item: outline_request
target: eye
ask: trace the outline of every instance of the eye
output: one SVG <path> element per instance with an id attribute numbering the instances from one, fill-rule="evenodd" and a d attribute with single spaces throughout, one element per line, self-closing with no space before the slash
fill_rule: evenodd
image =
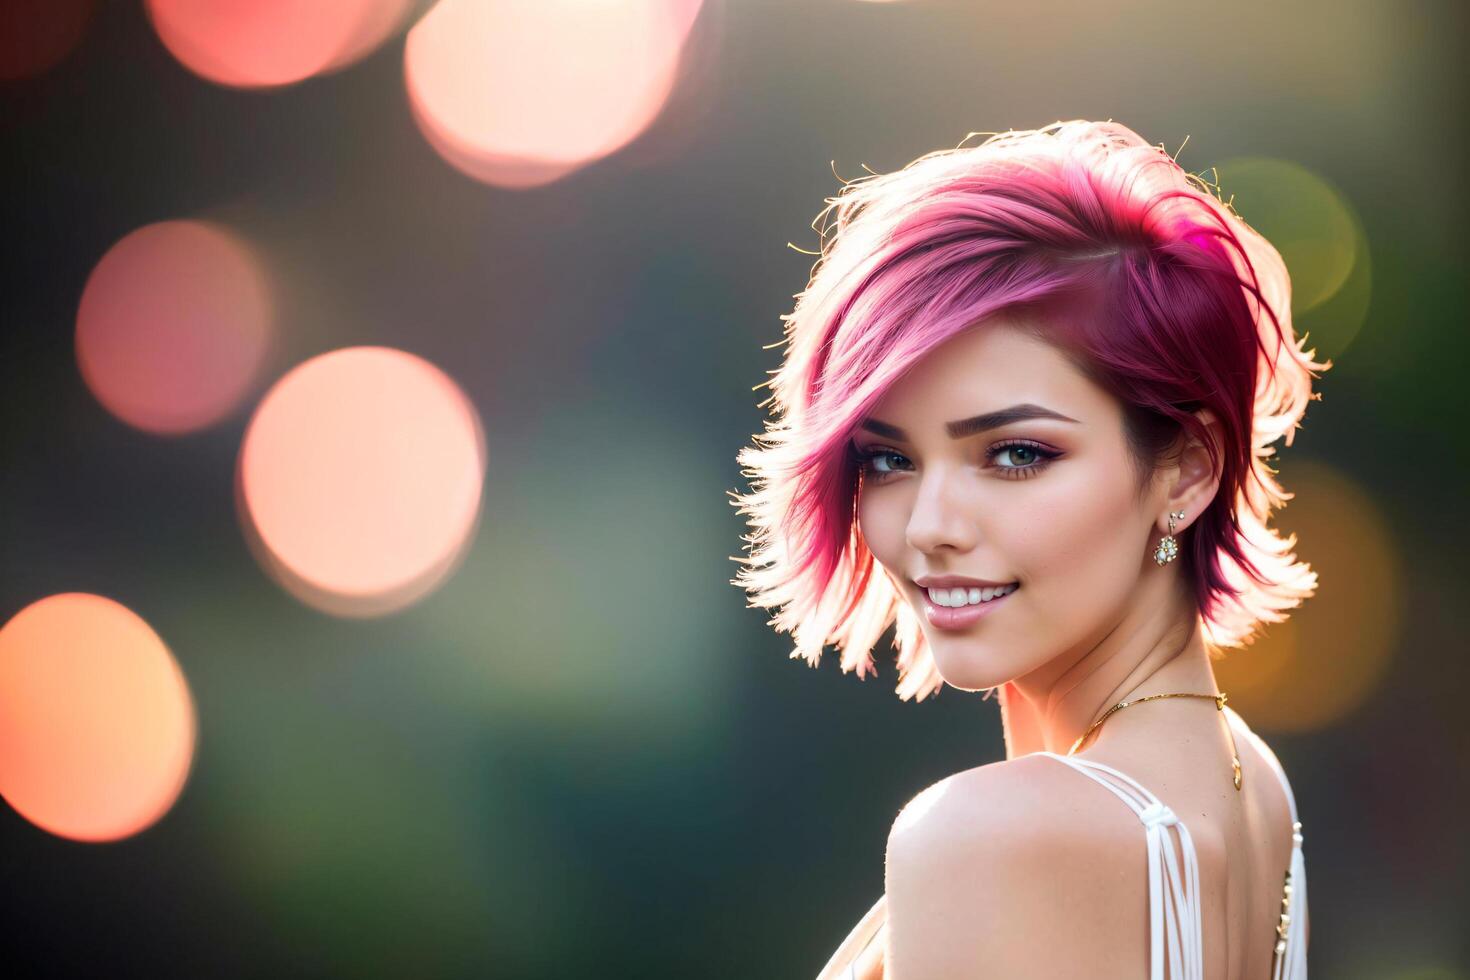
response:
<path id="1" fill-rule="evenodd" d="M 904 464 L 910 464 L 906 457 L 895 451 L 882 447 L 864 448 L 853 446 L 852 451 L 853 458 L 857 460 L 864 475 L 880 481 L 887 475 L 900 471 Z M 893 467 L 896 460 L 899 464 L 898 468 Z"/>
<path id="2" fill-rule="evenodd" d="M 1012 440 L 989 447 L 985 454 L 992 462 L 1001 461 L 996 467 L 1006 478 L 1020 478 L 1033 475 L 1043 469 L 1061 454 L 1026 440 Z"/>

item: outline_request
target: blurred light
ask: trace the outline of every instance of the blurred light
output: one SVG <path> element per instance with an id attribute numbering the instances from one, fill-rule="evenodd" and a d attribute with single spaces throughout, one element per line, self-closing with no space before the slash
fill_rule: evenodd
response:
<path id="1" fill-rule="evenodd" d="M 1347 348 L 1365 321 L 1368 306 L 1371 269 L 1367 238 L 1362 222 L 1344 196 L 1321 177 L 1294 162 L 1264 158 L 1241 158 L 1224 162 L 1217 169 L 1222 193 L 1247 222 L 1275 246 L 1286 262 L 1292 285 L 1292 313 L 1301 334 L 1304 316 L 1335 299 L 1348 300 L 1332 303 L 1331 317 L 1313 318 L 1310 324 L 1311 342 L 1321 356 L 1336 357 Z"/>
<path id="2" fill-rule="evenodd" d="M 76 47 L 93 12 L 93 0 L 6 0 L 0 7 L 0 79 L 17 79 L 41 74 L 58 64 Z"/>
<path id="3" fill-rule="evenodd" d="M 196 722 L 192 699 L 181 671 L 161 639 L 139 616 L 111 599 L 84 593 L 65 593 L 41 599 L 21 610 L 0 631 L 0 793 L 23 817 L 51 833 L 82 841 L 109 841 L 130 836 L 154 824 L 174 804 L 188 776 L 195 744 Z"/>
<path id="4" fill-rule="evenodd" d="M 427 594 L 450 574 L 472 539 L 478 522 L 486 453 L 481 425 L 472 404 L 444 372 L 414 355 L 384 347 L 355 347 L 320 355 L 288 372 L 266 395 L 249 424 L 240 453 L 237 484 L 241 516 L 248 539 L 266 571 L 302 601 L 338 616 L 373 616 L 396 610 Z"/>
<path id="5" fill-rule="evenodd" d="M 180 62 L 200 76 L 223 85 L 247 88 L 281 86 L 345 67 L 377 48 L 403 21 L 414 0 L 147 0 L 146 9 L 161 40 Z"/>
<path id="6" fill-rule="evenodd" d="M 140 429 L 160 434 L 175 434 L 199 429 L 219 420 L 239 404 L 257 374 L 271 341 L 272 303 L 264 273 L 249 247 L 224 228 L 200 221 L 184 220 L 150 224 L 124 237 L 103 256 L 86 283 L 77 314 L 76 353 L 83 379 L 100 402 L 118 418 Z"/>
<path id="7" fill-rule="evenodd" d="M 1296 496 L 1280 513 L 1279 527 L 1298 536 L 1296 551 L 1319 574 L 1318 591 L 1293 612 L 1288 622 L 1269 626 L 1254 644 L 1228 651 L 1214 666 L 1219 686 L 1252 725 L 1278 732 L 1317 730 L 1338 723 L 1370 698 L 1391 662 L 1402 614 L 1404 573 L 1392 533 L 1373 501 L 1348 478 L 1319 462 L 1298 461 L 1281 464 L 1281 483 Z"/>
<path id="8" fill-rule="evenodd" d="M 415 119 L 430 145 L 451 164 L 478 181 L 505 187 L 529 187 L 548 183 L 622 148 L 644 131 L 662 110 L 677 77 L 684 44 L 703 0 L 539 0 L 534 5 L 514 0 L 442 0 L 409 31 L 405 54 L 405 82 Z"/>
<path id="9" fill-rule="evenodd" d="M 615 158 L 617 165 L 627 170 L 662 168 L 686 159 L 693 150 L 712 136 L 712 130 L 724 125 L 718 101 L 727 77 L 720 62 L 731 53 L 726 20 L 728 8 L 723 0 L 715 0 L 701 5 L 686 36 L 669 96 L 653 122 L 633 141 L 619 151 Z"/>

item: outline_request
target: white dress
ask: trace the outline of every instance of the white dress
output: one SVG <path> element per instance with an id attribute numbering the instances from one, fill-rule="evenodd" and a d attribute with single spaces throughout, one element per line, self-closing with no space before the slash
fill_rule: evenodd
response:
<path id="1" fill-rule="evenodd" d="M 1089 760 L 1043 751 L 1034 754 L 1049 756 L 1106 787 L 1136 814 L 1144 828 L 1147 844 L 1150 923 L 1150 980 L 1203 980 L 1203 945 L 1197 855 L 1188 829 L 1181 819 L 1138 781 L 1109 766 Z M 1289 805 L 1292 824 L 1292 846 L 1288 875 L 1284 881 L 1283 909 L 1277 935 L 1271 980 L 1307 980 L 1305 929 L 1307 906 L 1307 885 L 1302 847 L 1303 837 L 1293 793 L 1279 759 L 1228 704 L 1223 709 L 1238 736 L 1250 740 L 1278 776 Z M 818 979 L 856 980 L 856 962 L 863 949 L 877 936 L 886 919 L 885 897 L 879 899 L 834 954 Z M 1171 841 L 1179 840 L 1177 852 Z"/>

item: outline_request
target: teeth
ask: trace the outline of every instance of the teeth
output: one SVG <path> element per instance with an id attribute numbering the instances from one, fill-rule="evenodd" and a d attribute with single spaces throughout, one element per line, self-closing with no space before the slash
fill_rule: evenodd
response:
<path id="1" fill-rule="evenodd" d="M 931 600 L 937 605 L 945 607 L 956 607 L 986 602 L 1013 592 L 1019 586 L 1015 582 L 1004 586 L 979 588 L 927 589 L 926 591 Z"/>

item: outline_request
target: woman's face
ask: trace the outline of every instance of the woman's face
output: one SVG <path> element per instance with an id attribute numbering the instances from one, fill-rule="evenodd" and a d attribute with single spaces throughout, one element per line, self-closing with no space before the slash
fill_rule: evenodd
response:
<path id="1" fill-rule="evenodd" d="M 1014 327 L 1014 321 L 995 316 L 930 353 L 884 395 L 852 440 L 864 463 L 857 517 L 865 542 L 905 599 L 917 611 L 938 669 L 948 684 L 966 690 L 981 690 L 1016 679 L 1063 656 L 1067 664 L 1101 641 L 1122 619 L 1152 559 L 1153 527 L 1166 508 L 1167 489 L 1157 481 L 1140 501 L 1118 401 L 1079 372 L 1058 349 Z M 915 580 L 944 576 L 1017 587 L 1012 593 L 961 608 L 940 607 Z"/>

